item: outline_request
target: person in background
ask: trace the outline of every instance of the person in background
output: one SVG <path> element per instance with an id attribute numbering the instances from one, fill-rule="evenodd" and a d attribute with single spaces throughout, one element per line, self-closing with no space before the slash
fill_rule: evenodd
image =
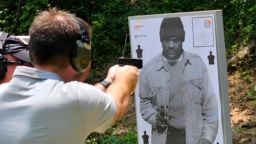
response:
<path id="1" fill-rule="evenodd" d="M 198 55 L 187 52 L 183 49 L 182 44 L 185 39 L 185 31 L 181 20 L 178 16 L 171 18 L 164 18 L 160 26 L 160 40 L 162 44 L 162 53 L 151 60 L 142 68 L 139 81 L 140 111 L 144 120 L 152 125 L 152 144 L 213 144 L 218 130 L 218 109 L 215 95 L 209 79 L 206 66 L 202 60 Z"/>
<path id="2" fill-rule="evenodd" d="M 33 67 L 17 66 L 10 82 L 0 85 L 0 143 L 7 144 L 82 144 L 90 133 L 95 132 L 102 133 L 123 116 L 127 109 L 130 99 L 133 94 L 136 87 L 139 73 L 136 67 L 126 65 L 121 67 L 117 65 L 112 66 L 108 71 L 106 78 L 102 81 L 93 85 L 82 83 L 88 77 L 91 65 L 91 41 L 92 31 L 90 26 L 82 19 L 66 11 L 55 8 L 40 12 L 34 19 L 30 27 L 29 32 L 30 39 L 28 48 L 31 61 Z"/>
<path id="3" fill-rule="evenodd" d="M 0 84 L 8 82 L 11 80 L 13 73 L 15 69 L 18 65 L 30 66 L 31 67 L 32 66 L 31 63 L 27 49 L 27 44 L 23 43 L 19 38 L 19 36 L 17 36 L 4 32 L 0 32 Z"/>

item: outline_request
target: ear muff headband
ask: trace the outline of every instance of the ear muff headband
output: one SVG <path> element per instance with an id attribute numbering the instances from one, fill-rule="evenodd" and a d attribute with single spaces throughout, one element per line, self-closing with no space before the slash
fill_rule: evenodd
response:
<path id="1" fill-rule="evenodd" d="M 73 67 L 76 71 L 81 72 L 85 70 L 88 66 L 90 64 L 92 55 L 92 51 L 90 43 L 90 38 L 88 32 L 86 32 L 84 21 L 80 20 L 82 19 L 77 19 L 80 29 L 80 35 L 77 41 L 76 42 L 76 47 L 72 55 L 71 62 L 71 63 Z"/>

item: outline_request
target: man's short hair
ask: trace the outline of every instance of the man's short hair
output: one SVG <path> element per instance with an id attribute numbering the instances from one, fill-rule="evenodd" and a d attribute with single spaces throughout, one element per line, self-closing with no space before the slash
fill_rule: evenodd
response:
<path id="1" fill-rule="evenodd" d="M 59 61 L 69 61 L 70 55 L 72 51 L 76 46 L 76 41 L 80 35 L 79 32 L 79 26 L 76 19 L 76 16 L 65 11 L 59 10 L 55 8 L 47 10 L 42 12 L 37 16 L 36 16 L 29 30 L 30 39 L 29 44 L 29 50 L 32 63 L 42 64 L 56 63 Z"/>

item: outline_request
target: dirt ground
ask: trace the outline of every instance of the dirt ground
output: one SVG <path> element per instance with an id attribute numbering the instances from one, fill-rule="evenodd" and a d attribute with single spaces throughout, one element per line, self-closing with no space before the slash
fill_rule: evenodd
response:
<path id="1" fill-rule="evenodd" d="M 228 79 L 229 85 L 230 107 L 231 122 L 233 138 L 233 144 L 256 144 L 256 99 L 255 101 L 256 79 L 252 76 L 250 76 L 250 74 L 241 75 L 241 72 L 236 72 L 234 73 L 229 75 Z M 249 94 L 253 95 L 255 96 L 249 96 L 251 95 Z"/>

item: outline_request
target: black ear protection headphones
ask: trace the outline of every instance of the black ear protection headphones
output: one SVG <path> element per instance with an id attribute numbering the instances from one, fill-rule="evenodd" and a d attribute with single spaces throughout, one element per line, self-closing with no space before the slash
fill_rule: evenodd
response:
<path id="1" fill-rule="evenodd" d="M 89 35 L 87 31 L 86 30 L 85 23 L 82 19 L 78 18 L 77 17 L 77 21 L 79 25 L 80 31 L 80 35 L 78 39 L 76 41 L 76 47 L 74 51 L 72 52 L 71 59 L 71 64 L 74 69 L 79 72 L 81 72 L 85 70 L 89 65 L 90 64 L 92 59 L 92 55 L 91 40 Z"/>
<path id="2" fill-rule="evenodd" d="M 5 55 L 3 54 L 1 55 L 0 56 L 0 80 L 1 82 L 4 78 L 6 74 L 7 70 L 7 60 Z"/>
<path id="3" fill-rule="evenodd" d="M 5 41 L 9 35 L 9 34 L 4 32 L 0 32 L 0 80 L 1 82 L 4 78 L 6 74 L 7 70 L 7 61 L 5 49 Z"/>

